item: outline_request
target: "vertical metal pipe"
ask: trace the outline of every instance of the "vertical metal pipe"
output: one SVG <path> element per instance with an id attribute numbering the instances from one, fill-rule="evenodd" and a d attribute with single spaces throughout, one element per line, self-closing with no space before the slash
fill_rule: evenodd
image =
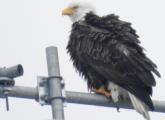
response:
<path id="1" fill-rule="evenodd" d="M 64 120 L 64 116 L 63 103 L 62 95 L 61 84 L 60 73 L 59 66 L 58 55 L 57 48 L 55 47 L 50 47 L 46 48 L 47 63 L 48 67 L 48 71 L 49 79 L 48 78 L 49 92 L 50 102 L 52 109 L 53 119 L 58 120 Z"/>

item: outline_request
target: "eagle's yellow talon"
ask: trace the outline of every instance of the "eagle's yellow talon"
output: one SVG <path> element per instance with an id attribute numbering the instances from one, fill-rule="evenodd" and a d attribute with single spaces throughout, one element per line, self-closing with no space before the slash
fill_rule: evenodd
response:
<path id="1" fill-rule="evenodd" d="M 99 94 L 101 94 L 107 97 L 111 97 L 111 93 L 107 91 L 106 91 L 104 87 L 100 87 L 99 89 L 93 89 L 93 91 Z"/>

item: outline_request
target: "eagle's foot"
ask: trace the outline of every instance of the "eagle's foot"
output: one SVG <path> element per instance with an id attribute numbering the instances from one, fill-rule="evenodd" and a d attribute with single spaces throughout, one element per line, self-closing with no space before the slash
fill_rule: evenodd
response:
<path id="1" fill-rule="evenodd" d="M 94 89 L 92 90 L 96 93 L 101 94 L 109 98 L 110 96 L 111 98 L 111 93 L 107 91 L 106 91 L 104 87 L 100 87 L 99 89 Z"/>

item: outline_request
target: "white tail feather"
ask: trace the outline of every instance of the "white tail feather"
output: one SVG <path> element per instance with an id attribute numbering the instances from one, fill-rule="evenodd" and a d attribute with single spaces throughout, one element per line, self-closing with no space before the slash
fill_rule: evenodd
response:
<path id="1" fill-rule="evenodd" d="M 147 105 L 135 96 L 126 90 L 115 84 L 111 82 L 109 82 L 108 89 L 111 91 L 112 97 L 113 102 L 117 103 L 119 100 L 120 96 L 124 97 L 125 98 L 130 98 L 131 101 L 133 106 L 136 111 L 144 116 L 144 118 L 147 118 L 145 119 L 150 120 L 150 117 L 148 111 L 148 106 L 145 106 Z"/>
<path id="2" fill-rule="evenodd" d="M 150 117 L 148 111 L 148 107 L 140 100 L 132 94 L 129 92 L 128 93 L 128 94 L 132 103 L 133 106 L 136 111 L 144 116 L 144 118 L 147 118 L 145 119 L 150 120 Z"/>

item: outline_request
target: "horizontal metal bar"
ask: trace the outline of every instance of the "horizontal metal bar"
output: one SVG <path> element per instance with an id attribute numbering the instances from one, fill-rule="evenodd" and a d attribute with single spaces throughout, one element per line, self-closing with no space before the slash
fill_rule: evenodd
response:
<path id="1" fill-rule="evenodd" d="M 101 95 L 87 93 L 75 92 L 67 91 L 66 94 L 66 101 L 69 103 L 84 104 L 88 105 L 92 105 L 108 107 L 116 107 L 116 105 L 110 100 L 109 100 L 105 97 Z M 14 86 L 9 94 L 10 97 L 15 97 L 22 98 L 33 99 L 37 100 L 38 98 L 38 93 L 37 88 L 28 87 Z M 161 101 L 155 100 L 153 101 L 155 108 L 154 112 L 165 112 L 165 101 Z M 128 102 L 130 101 L 126 101 L 124 102 L 120 102 L 117 104 L 120 108 L 131 109 L 132 109 L 132 105 Z M 2 96 L 3 92 L 3 88 L 0 88 L 0 96 Z"/>
<path id="2" fill-rule="evenodd" d="M 24 98 L 29 99 L 36 99 L 37 101 L 38 97 L 38 93 L 37 88 L 29 87 L 13 86 L 15 87 L 11 87 L 11 90 L 8 95 L 10 97 Z M 0 96 L 3 97 L 3 92 L 4 88 L 2 87 L 0 87 Z"/>

